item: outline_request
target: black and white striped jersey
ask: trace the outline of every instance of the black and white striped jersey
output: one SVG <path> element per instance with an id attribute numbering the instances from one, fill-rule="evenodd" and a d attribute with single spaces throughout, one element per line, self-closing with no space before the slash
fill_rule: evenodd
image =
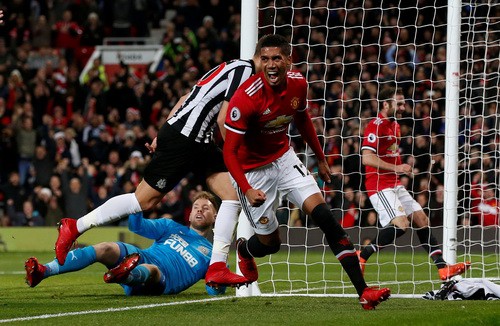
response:
<path id="1" fill-rule="evenodd" d="M 242 60 L 238 59 L 223 63 L 212 69 L 203 76 L 192 89 L 182 106 L 167 122 L 176 130 L 199 143 L 207 143 L 211 141 L 218 114 L 224 101 L 229 101 L 238 87 L 246 80 L 255 73 L 255 67 L 252 60 Z"/>

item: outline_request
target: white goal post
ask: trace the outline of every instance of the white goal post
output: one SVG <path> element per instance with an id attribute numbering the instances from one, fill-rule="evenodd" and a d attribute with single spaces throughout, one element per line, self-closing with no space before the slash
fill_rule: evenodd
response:
<path id="1" fill-rule="evenodd" d="M 374 238 L 379 229 L 372 221 L 374 215 L 363 185 L 363 168 L 360 162 L 359 150 L 364 128 L 377 110 L 376 96 L 381 85 L 392 81 L 404 90 L 407 109 L 400 124 L 402 136 L 401 152 L 404 162 L 415 166 L 415 174 L 402 180 L 430 218 L 432 231 L 442 247 L 445 260 L 449 263 L 472 261 L 472 268 L 464 276 L 500 279 L 499 183 L 500 175 L 500 4 L 494 1 L 424 0 L 344 1 L 322 0 L 241 0 L 241 58 L 251 58 L 258 38 L 264 34 L 277 33 L 289 38 L 292 45 L 293 68 L 302 72 L 307 78 L 309 87 L 308 102 L 319 137 L 334 172 L 334 182 L 329 185 L 318 182 L 336 217 L 343 222 L 356 247 L 360 248 L 365 240 Z M 354 296 L 355 292 L 346 275 L 326 244 L 321 232 L 311 221 L 285 202 L 279 210 L 283 243 L 279 254 L 259 260 L 259 284 L 250 289 L 239 289 L 237 295 L 326 295 Z M 368 285 L 390 286 L 394 296 L 417 297 L 440 286 L 436 268 L 423 249 L 415 232 L 410 230 L 402 237 L 369 259 L 365 275 Z M 292 127 L 290 131 L 291 141 L 304 163 L 314 172 L 315 158 Z M 237 237 L 251 235 L 240 226 Z"/>

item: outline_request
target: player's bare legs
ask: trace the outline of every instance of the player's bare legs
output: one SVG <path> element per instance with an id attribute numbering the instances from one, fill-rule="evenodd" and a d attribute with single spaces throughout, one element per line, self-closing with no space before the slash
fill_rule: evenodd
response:
<path id="1" fill-rule="evenodd" d="M 60 264 L 64 264 L 67 255 L 76 239 L 82 234 L 93 227 L 106 225 L 119 220 L 125 216 L 145 210 L 152 209 L 162 199 L 165 194 L 158 191 L 142 180 L 134 193 L 125 194 L 113 197 L 92 211 L 77 220 L 66 218 L 61 220 L 58 230 L 59 234 L 55 245 L 56 257 Z"/>
<path id="2" fill-rule="evenodd" d="M 213 247 L 210 265 L 205 278 L 206 284 L 214 287 L 223 286 L 239 286 L 250 283 L 249 279 L 231 272 L 227 267 L 227 260 L 231 243 L 241 207 L 235 190 L 231 184 L 229 173 L 225 172 L 219 172 L 209 176 L 206 180 L 208 186 L 222 201 L 215 223 Z"/>

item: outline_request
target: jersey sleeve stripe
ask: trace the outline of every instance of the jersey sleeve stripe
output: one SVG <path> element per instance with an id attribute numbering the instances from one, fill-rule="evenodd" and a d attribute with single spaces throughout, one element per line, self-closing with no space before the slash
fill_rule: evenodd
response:
<path id="1" fill-rule="evenodd" d="M 369 146 L 365 146 L 367 145 L 363 146 L 362 145 L 361 150 L 367 149 L 368 150 L 372 150 L 370 151 L 376 152 L 376 148 Z"/>
<path id="2" fill-rule="evenodd" d="M 230 84 L 226 93 L 226 100 L 229 101 L 239 86 L 252 75 L 253 70 L 251 66 L 240 66 L 235 68 L 233 72 L 234 76 Z"/>
<path id="3" fill-rule="evenodd" d="M 244 135 L 246 132 L 246 130 L 237 129 L 237 128 L 230 126 L 226 124 L 224 124 L 225 128 L 228 130 L 232 131 L 232 132 Z"/>
<path id="4" fill-rule="evenodd" d="M 247 96 L 251 96 L 255 94 L 259 89 L 263 87 L 263 82 L 261 78 L 260 78 L 256 80 L 244 91 L 249 95 Z"/>

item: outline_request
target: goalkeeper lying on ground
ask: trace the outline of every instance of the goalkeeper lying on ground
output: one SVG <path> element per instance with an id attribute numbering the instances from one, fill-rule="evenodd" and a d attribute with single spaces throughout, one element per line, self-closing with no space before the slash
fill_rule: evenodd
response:
<path id="1" fill-rule="evenodd" d="M 195 196 L 191 213 L 189 217 L 190 227 L 183 226 L 167 218 L 153 219 L 144 219 L 141 212 L 129 216 L 129 229 L 135 233 L 155 241 L 150 247 L 144 250 L 130 244 L 119 242 L 106 242 L 95 245 L 73 250 L 69 253 L 68 258 L 62 266 L 55 260 L 43 265 L 38 263 L 37 258 L 31 257 L 25 262 L 26 276 L 26 282 L 30 287 L 34 287 L 44 279 L 51 276 L 80 270 L 96 262 L 100 262 L 110 269 L 104 275 L 104 281 L 108 283 L 120 283 L 127 295 L 147 295 L 176 294 L 190 287 L 204 277 L 209 264 L 212 249 L 212 245 L 206 238 L 212 230 L 217 212 L 217 202 L 212 194 L 205 192 L 200 192 Z M 217 291 L 207 286 L 207 292 L 212 295 L 223 293 L 224 288 Z"/>

